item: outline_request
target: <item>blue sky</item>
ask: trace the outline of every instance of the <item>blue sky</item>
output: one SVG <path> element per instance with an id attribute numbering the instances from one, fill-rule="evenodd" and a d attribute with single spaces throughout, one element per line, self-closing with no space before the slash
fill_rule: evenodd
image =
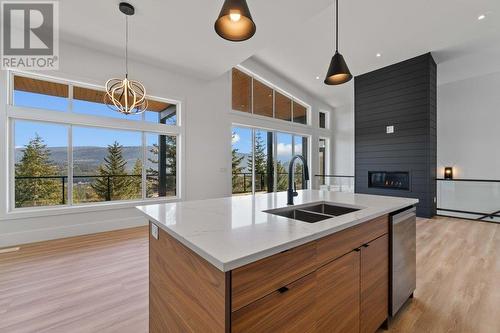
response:
<path id="1" fill-rule="evenodd" d="M 111 144 L 116 140 L 123 146 L 141 146 L 141 132 L 121 131 L 83 127 L 79 127 L 73 126 L 73 146 L 93 146 L 106 147 Z M 27 144 L 30 139 L 34 138 L 36 133 L 41 136 L 49 147 L 62 147 L 67 146 L 68 132 L 68 127 L 65 125 L 60 125 L 44 123 L 23 121 L 17 120 L 15 130 L 15 143 L 16 147 L 21 147 Z"/>
<path id="2" fill-rule="evenodd" d="M 51 147 L 63 147 L 68 145 L 68 126 L 64 125 L 24 121 L 17 120 L 15 130 L 15 143 L 16 147 L 21 147 L 25 145 L 38 133 L 44 140 L 47 145 Z M 134 146 L 141 145 L 141 135 L 139 132 L 110 130 L 73 126 L 73 142 L 74 146 L 97 146 L 104 147 L 116 141 L 125 146 Z M 39 94 L 15 91 L 14 96 L 15 105 L 19 106 L 34 107 L 59 111 L 66 112 L 68 105 L 68 100 L 64 98 Z M 73 110 L 76 112 L 94 115 L 104 115 L 108 117 L 137 120 L 142 118 L 140 115 L 135 115 L 127 116 L 111 110 L 104 104 L 75 100 L 73 104 Z M 158 122 L 158 116 L 156 112 L 146 112 L 146 121 Z"/>
<path id="3" fill-rule="evenodd" d="M 238 152 L 243 153 L 251 153 L 252 146 L 252 142 L 251 129 L 238 127 L 233 127 L 232 130 L 234 134 L 232 143 L 234 148 L 238 149 Z M 291 159 L 292 153 L 292 135 L 285 133 L 277 133 L 277 139 L 278 145 L 277 147 L 278 159 L 282 161 L 287 161 Z M 296 149 L 296 153 L 301 153 L 301 142 L 302 138 L 298 136 L 295 137 Z M 261 131 L 263 139 L 265 139 L 265 131 Z"/>

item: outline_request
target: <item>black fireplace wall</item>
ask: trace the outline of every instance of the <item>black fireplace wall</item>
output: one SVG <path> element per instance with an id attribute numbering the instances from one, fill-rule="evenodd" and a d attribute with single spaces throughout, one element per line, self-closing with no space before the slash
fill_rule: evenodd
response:
<path id="1" fill-rule="evenodd" d="M 355 192 L 361 193 L 418 198 L 420 202 L 417 208 L 417 215 L 423 217 L 433 217 L 436 213 L 436 87 L 436 65 L 430 53 L 365 74 L 355 77 Z M 410 190 L 403 190 L 369 187 L 368 175 L 369 171 L 407 171 L 410 175 Z M 394 127 L 394 133 L 387 133 L 389 125 Z"/>

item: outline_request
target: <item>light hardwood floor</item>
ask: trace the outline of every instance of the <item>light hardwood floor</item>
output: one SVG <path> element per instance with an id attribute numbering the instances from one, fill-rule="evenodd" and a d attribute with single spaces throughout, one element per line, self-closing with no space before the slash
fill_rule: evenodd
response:
<path id="1" fill-rule="evenodd" d="M 21 247 L 20 251 L 6 254 L 0 254 L 0 333 L 43 332 L 67 333 L 88 332 L 123 332 L 138 333 L 147 331 L 148 323 L 148 232 L 146 227 L 130 229 L 46 242 Z"/>
<path id="2" fill-rule="evenodd" d="M 148 241 L 146 228 L 131 229 L 22 246 L 20 251 L 0 254 L 0 333 L 31 332 L 101 332 L 140 333 L 148 331 Z M 419 220 L 417 224 L 417 289 L 414 299 L 406 305 L 391 326 L 390 332 L 410 332 L 414 333 L 441 332 L 486 333 L 500 332 L 500 224 L 481 223 L 456 219 L 437 218 L 430 220 Z"/>

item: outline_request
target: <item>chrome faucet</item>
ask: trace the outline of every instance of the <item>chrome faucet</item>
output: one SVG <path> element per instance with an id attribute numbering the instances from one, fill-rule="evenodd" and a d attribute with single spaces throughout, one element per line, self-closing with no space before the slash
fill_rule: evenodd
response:
<path id="1" fill-rule="evenodd" d="M 296 155 L 292 157 L 292 158 L 289 165 L 288 182 L 287 201 L 287 205 L 294 205 L 293 198 L 299 194 L 296 191 L 296 185 L 293 181 L 294 164 L 295 160 L 299 159 L 302 160 L 304 169 L 303 172 L 303 182 L 309 180 L 309 173 L 307 163 L 305 158 L 301 155 Z"/>

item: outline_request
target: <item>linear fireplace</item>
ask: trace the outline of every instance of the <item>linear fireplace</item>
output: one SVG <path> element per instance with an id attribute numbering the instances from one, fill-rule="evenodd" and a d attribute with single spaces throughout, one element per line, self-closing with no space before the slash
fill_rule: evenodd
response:
<path id="1" fill-rule="evenodd" d="M 377 171 L 368 171 L 368 187 L 379 188 L 393 189 L 402 190 L 410 190 L 410 179 L 409 172 L 399 172 Z"/>

